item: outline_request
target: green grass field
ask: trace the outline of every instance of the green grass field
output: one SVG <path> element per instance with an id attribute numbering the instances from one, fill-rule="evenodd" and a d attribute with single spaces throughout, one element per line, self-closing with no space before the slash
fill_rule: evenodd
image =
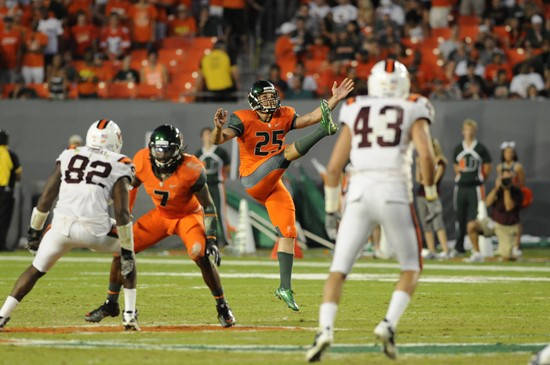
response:
<path id="1" fill-rule="evenodd" d="M 239 323 L 235 329 L 222 329 L 217 323 L 214 302 L 195 265 L 184 256 L 165 256 L 153 253 L 139 254 L 138 308 L 143 331 L 137 333 L 119 332 L 121 318 L 110 318 L 95 326 L 84 322 L 83 315 L 103 302 L 105 297 L 110 260 L 108 256 L 84 252 L 74 253 L 65 258 L 43 278 L 13 314 L 5 332 L 0 333 L 0 364 L 304 364 L 304 349 L 311 344 L 315 332 L 322 289 L 330 258 L 321 253 L 309 250 L 305 255 L 309 258 L 296 262 L 294 285 L 301 311 L 294 314 L 272 295 L 279 282 L 277 263 L 268 259 L 267 251 L 248 258 L 226 257 L 220 269 L 226 294 Z M 385 314 L 398 271 L 396 262 L 361 258 L 347 283 L 336 323 L 335 344 L 322 361 L 328 364 L 526 364 L 531 354 L 550 342 L 550 250 L 524 250 L 526 259 L 518 263 L 493 262 L 470 266 L 459 262 L 427 262 L 417 293 L 400 323 L 397 338 L 401 356 L 397 362 L 385 359 L 373 338 L 372 329 Z M 31 256 L 23 251 L 0 255 L 0 299 L 4 301 L 17 277 L 31 263 Z"/>

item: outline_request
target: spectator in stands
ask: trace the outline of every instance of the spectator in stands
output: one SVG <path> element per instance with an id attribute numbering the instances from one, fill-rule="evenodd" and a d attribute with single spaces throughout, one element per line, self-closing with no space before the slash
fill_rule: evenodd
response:
<path id="1" fill-rule="evenodd" d="M 21 180 L 22 168 L 19 162 L 18 156 L 8 148 L 9 140 L 9 133 L 5 130 L 0 130 L 0 251 L 4 251 L 8 250 L 6 239 L 12 216 L 15 202 L 13 190 L 16 182 Z"/>
<path id="2" fill-rule="evenodd" d="M 337 40 L 333 47 L 335 54 L 335 59 L 343 61 L 349 61 L 353 60 L 355 55 L 355 51 L 359 45 L 352 40 L 349 33 L 345 29 L 337 33 Z"/>
<path id="3" fill-rule="evenodd" d="M 448 18 L 450 14 L 453 4 L 452 0 L 432 0 L 431 5 L 429 12 L 429 23 L 431 28 L 444 28 L 448 27 Z"/>
<path id="4" fill-rule="evenodd" d="M 466 74 L 460 77 L 458 81 L 458 84 L 464 98 L 469 98 L 471 94 L 476 94 L 480 92 L 484 94 L 485 85 L 483 80 L 480 76 L 475 73 L 477 64 L 472 61 L 468 61 L 467 65 Z M 476 86 L 471 87 L 472 84 L 477 84 L 477 88 Z"/>
<path id="5" fill-rule="evenodd" d="M 483 14 L 483 19 L 490 19 L 492 24 L 496 26 L 500 26 L 504 25 L 509 15 L 509 8 L 500 0 L 489 0 L 488 5 Z"/>
<path id="6" fill-rule="evenodd" d="M 131 55 L 126 55 L 123 60 L 121 70 L 118 71 L 113 80 L 115 82 L 120 82 L 125 83 L 129 82 L 138 83 L 140 82 L 140 77 L 139 72 L 131 68 Z"/>
<path id="7" fill-rule="evenodd" d="M 204 89 L 211 94 L 203 100 L 208 101 L 236 101 L 234 93 L 240 88 L 238 82 L 238 70 L 237 66 L 228 55 L 225 49 L 225 43 L 222 41 L 217 41 L 212 52 L 202 58 L 200 64 L 200 78 L 197 80 L 198 90 Z"/>
<path id="8" fill-rule="evenodd" d="M 11 99 L 31 99 L 38 98 L 38 95 L 35 89 L 26 85 L 22 77 L 23 76 L 17 76 L 15 80 L 14 86 L 13 90 L 9 93 L 8 97 Z"/>
<path id="9" fill-rule="evenodd" d="M 157 20 L 158 13 L 155 7 L 150 4 L 148 0 L 138 0 L 138 2 L 130 7 L 129 13 L 131 28 L 132 47 L 141 49 L 150 48 L 155 40 L 156 18 Z"/>
<path id="10" fill-rule="evenodd" d="M 306 70 L 304 65 L 302 62 L 298 62 L 296 65 L 291 78 L 288 79 L 289 87 L 294 84 L 293 79 L 297 77 L 301 79 L 300 84 L 302 89 L 306 91 L 310 91 L 314 93 L 316 92 L 318 86 L 315 78 L 309 75 L 306 75 Z"/>
<path id="11" fill-rule="evenodd" d="M 479 17 L 481 17 L 485 9 L 485 1 L 483 0 L 461 0 L 460 2 L 459 11 L 460 15 L 464 16 L 475 15 Z"/>
<path id="12" fill-rule="evenodd" d="M 538 90 L 536 86 L 532 84 L 527 88 L 527 99 L 535 101 L 542 101 L 546 99 Z"/>
<path id="13" fill-rule="evenodd" d="M 147 85 L 151 85 L 159 87 L 163 87 L 167 85 L 168 81 L 168 75 L 166 67 L 162 64 L 158 62 L 158 53 L 154 50 L 149 50 L 147 56 L 147 64 L 142 67 L 140 74 L 140 82 Z"/>
<path id="14" fill-rule="evenodd" d="M 429 96 L 430 101 L 431 100 L 442 101 L 451 100 L 453 99 L 453 95 L 445 86 L 442 80 L 440 79 L 435 79 L 433 82 L 433 90 Z"/>
<path id="15" fill-rule="evenodd" d="M 450 253 L 447 244 L 447 237 L 442 212 L 440 212 L 429 222 L 425 221 L 429 213 L 425 196 L 424 186 L 422 184 L 422 178 L 419 166 L 419 161 L 417 157 L 416 166 L 416 182 L 419 184 L 416 193 L 417 209 L 429 252 L 424 258 L 429 259 L 442 258 L 444 259 L 449 258 Z M 445 172 L 448 162 L 444 155 L 440 144 L 437 139 L 432 138 L 432 144 L 434 152 L 436 166 L 434 182 L 437 186 L 438 195 L 441 196 L 441 182 Z M 438 255 L 435 248 L 435 241 L 434 232 L 436 233 L 442 248 L 442 252 Z"/>
<path id="16" fill-rule="evenodd" d="M 496 79 L 492 93 L 491 93 L 495 99 L 505 99 L 509 98 L 510 94 L 509 84 L 506 71 L 500 69 L 497 74 Z"/>
<path id="17" fill-rule="evenodd" d="M 72 63 L 73 61 L 72 55 L 71 51 L 67 50 L 66 50 L 63 55 L 63 61 L 65 69 L 66 78 L 69 83 L 77 83 L 78 73 L 76 69 Z"/>
<path id="18" fill-rule="evenodd" d="M 544 40 L 549 38 L 550 36 L 546 29 L 543 28 L 543 19 L 540 15 L 536 14 L 531 17 L 531 27 L 527 31 L 526 37 L 526 41 L 529 41 L 531 45 L 535 48 L 540 48 Z"/>
<path id="19" fill-rule="evenodd" d="M 478 100 L 484 99 L 488 98 L 484 91 L 482 85 L 478 82 L 474 81 L 472 82 L 468 82 L 466 88 L 463 93 L 463 99 L 467 99 Z"/>
<path id="20" fill-rule="evenodd" d="M 201 37 L 223 37 L 223 30 L 221 18 L 218 16 L 211 15 L 208 7 L 202 7 L 199 14 L 198 31 L 198 35 Z"/>
<path id="21" fill-rule="evenodd" d="M 67 94 L 68 87 L 65 70 L 63 64 L 63 59 L 61 54 L 56 54 L 52 60 L 52 64 L 47 67 L 47 81 L 49 93 L 49 98 L 53 100 L 62 100 L 66 98 Z"/>
<path id="22" fill-rule="evenodd" d="M 309 15 L 315 24 L 315 28 L 318 28 L 320 23 L 331 11 L 331 9 L 326 0 L 314 0 L 309 3 Z"/>
<path id="23" fill-rule="evenodd" d="M 21 46 L 22 42 L 21 37 L 21 33 L 13 27 L 13 18 L 7 15 L 4 19 L 4 27 L 0 31 L 0 85 L 4 83 L 13 83 L 17 75 L 17 71 L 21 58 Z"/>
<path id="24" fill-rule="evenodd" d="M 54 55 L 58 54 L 63 48 L 63 37 L 64 32 L 63 28 L 62 23 L 59 19 L 55 18 L 54 13 L 49 11 L 47 8 L 42 8 L 42 19 L 40 19 L 38 26 L 38 31 L 44 33 L 48 38 L 48 43 L 44 51 L 45 61 L 46 65 L 52 64 L 51 63 Z"/>
<path id="25" fill-rule="evenodd" d="M 111 13 L 109 17 L 109 24 L 102 29 L 101 36 L 101 41 L 100 45 L 103 52 L 104 52 L 108 59 L 113 60 L 119 59 L 127 53 L 131 46 L 129 33 L 127 28 L 120 25 L 119 17 L 117 13 Z"/>
<path id="26" fill-rule="evenodd" d="M 315 97 L 315 95 L 311 90 L 306 90 L 302 87 L 303 83 L 303 77 L 293 77 L 290 81 L 290 86 L 285 96 L 286 99 L 311 99 Z"/>
<path id="27" fill-rule="evenodd" d="M 98 98 L 98 85 L 102 76 L 101 71 L 101 57 L 94 57 L 93 50 L 89 49 L 85 52 L 84 59 L 84 64 L 78 71 L 78 90 L 79 98 L 87 99 L 88 98 Z"/>
<path id="28" fill-rule="evenodd" d="M 239 49 L 239 44 L 246 49 L 247 45 L 247 36 L 246 31 L 247 27 L 245 13 L 246 0 L 222 0 L 223 8 L 223 20 L 226 25 L 225 30 L 225 38 L 228 43 L 229 49 Z"/>
<path id="29" fill-rule="evenodd" d="M 299 57 L 304 54 L 307 50 L 309 45 L 313 44 L 313 37 L 311 33 L 306 29 L 306 19 L 302 17 L 298 17 L 295 22 L 296 28 L 291 34 L 291 38 L 294 45 L 294 51 Z"/>
<path id="30" fill-rule="evenodd" d="M 529 86 L 534 85 L 538 91 L 543 90 L 544 88 L 544 82 L 541 75 L 535 72 L 533 67 L 529 63 L 525 62 L 520 66 L 520 73 L 512 78 L 510 86 L 510 92 L 514 94 L 518 94 L 521 98 L 527 98 L 527 90 Z"/>
<path id="31" fill-rule="evenodd" d="M 26 84 L 35 83 L 42 83 L 44 80 L 44 51 L 48 43 L 48 37 L 37 30 L 38 26 L 38 22 L 34 22 L 32 26 L 32 30 L 25 35 L 25 39 L 23 48 L 22 74 Z"/>
<path id="32" fill-rule="evenodd" d="M 450 38 L 445 40 L 439 44 L 438 48 L 444 60 L 449 59 L 453 53 L 457 50 L 462 43 L 459 38 L 459 30 L 458 25 L 454 25 L 451 29 L 451 34 Z"/>
<path id="33" fill-rule="evenodd" d="M 70 136 L 68 140 L 68 149 L 74 149 L 80 146 L 82 146 L 84 145 L 84 141 L 82 137 L 81 136 L 77 134 L 74 134 Z"/>
<path id="34" fill-rule="evenodd" d="M 512 175 L 511 171 L 503 168 L 501 176 L 496 179 L 495 186 L 487 196 L 486 201 L 487 207 L 492 207 L 490 219 L 476 220 L 468 223 L 468 234 L 472 243 L 475 252 L 479 252 L 478 238 L 480 234 L 489 237 L 496 235 L 498 239 L 498 252 L 502 259 L 506 261 L 515 259 L 513 252 L 519 233 L 518 226 L 519 228 L 520 218 L 519 214 L 523 197 L 521 190 L 512 184 Z M 482 257 L 479 255 L 477 261 L 483 261 Z"/>
<path id="35" fill-rule="evenodd" d="M 513 76 L 512 69 L 509 63 L 504 62 L 504 56 L 499 52 L 494 53 L 492 58 L 492 62 L 486 65 L 485 70 L 485 78 L 488 82 L 492 83 L 496 82 L 497 74 L 501 71 L 503 71 L 506 77 L 507 81 L 511 80 Z"/>
<path id="36" fill-rule="evenodd" d="M 109 18 L 111 14 L 116 13 L 120 19 L 124 22 L 128 19 L 130 11 L 131 3 L 127 0 L 109 0 L 106 5 L 105 10 L 105 15 Z"/>
<path id="37" fill-rule="evenodd" d="M 184 4 L 180 4 L 177 9 L 176 18 L 169 22 L 169 36 L 188 37 L 193 37 L 197 32 L 197 28 L 195 19 L 190 13 L 188 9 Z"/>
<path id="38" fill-rule="evenodd" d="M 352 5 L 350 0 L 337 0 L 337 6 L 333 7 L 331 12 L 334 23 L 339 26 L 345 26 L 348 22 L 356 20 L 358 15 L 358 11 L 356 7 Z"/>
<path id="39" fill-rule="evenodd" d="M 98 33 L 96 27 L 92 24 L 88 23 L 86 14 L 83 12 L 79 12 L 77 15 L 77 23 L 71 28 L 72 54 L 75 59 L 83 59 L 84 54 L 87 49 L 91 48 L 94 52 L 98 52 L 97 51 L 98 40 L 97 42 Z"/>
<path id="40" fill-rule="evenodd" d="M 282 95 L 287 91 L 288 87 L 288 86 L 287 82 L 282 79 L 281 76 L 281 72 L 280 68 L 277 64 L 273 64 L 272 66 L 271 64 L 268 80 L 269 81 L 277 88 Z"/>

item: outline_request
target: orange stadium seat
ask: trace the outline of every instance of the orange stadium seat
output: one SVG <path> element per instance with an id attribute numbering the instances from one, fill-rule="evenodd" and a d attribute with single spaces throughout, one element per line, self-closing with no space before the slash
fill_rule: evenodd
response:
<path id="1" fill-rule="evenodd" d="M 142 99 L 149 99 L 154 100 L 161 99 L 163 98 L 164 90 L 162 86 L 158 85 L 159 86 L 155 85 L 137 84 L 137 98 Z"/>
<path id="2" fill-rule="evenodd" d="M 185 48 L 188 46 L 189 42 L 190 41 L 185 38 L 179 37 L 167 37 L 163 39 L 162 44 L 162 48 L 167 49 L 172 49 Z"/>
<path id="3" fill-rule="evenodd" d="M 477 39 L 479 32 L 479 26 L 477 25 L 463 25 L 459 27 L 459 38 L 469 43 L 473 42 Z"/>
<path id="4" fill-rule="evenodd" d="M 494 26 L 492 29 L 492 33 L 495 34 L 502 44 L 507 47 L 509 42 L 509 36 L 510 30 L 509 26 Z"/>
<path id="5" fill-rule="evenodd" d="M 211 49 L 218 38 L 214 37 L 195 37 L 192 42 L 193 48 L 198 49 Z"/>
<path id="6" fill-rule="evenodd" d="M 321 72 L 322 68 L 325 66 L 326 62 L 325 60 L 313 59 L 309 59 L 307 60 L 306 60 L 304 66 L 305 64 L 306 74 L 310 75 Z"/>
<path id="7" fill-rule="evenodd" d="M 513 67 L 518 64 L 525 61 L 527 57 L 525 52 L 524 49 L 520 48 L 515 48 L 517 49 L 506 49 L 505 51 L 507 59 L 509 64 Z"/>
<path id="8" fill-rule="evenodd" d="M 452 34 L 452 32 L 451 28 L 435 28 L 431 30 L 431 36 L 437 38 L 435 39 L 441 38 L 444 40 L 450 39 Z"/>
<path id="9" fill-rule="evenodd" d="M 104 99 L 109 98 L 109 88 L 110 84 L 105 82 L 100 82 L 98 85 L 97 91 L 99 98 L 100 98 Z"/>
<path id="10" fill-rule="evenodd" d="M 14 90 L 15 86 L 15 84 L 9 83 L 10 84 L 5 84 L 3 85 L 2 94 L 2 98 L 5 99 L 9 98 L 9 94 Z"/>
<path id="11" fill-rule="evenodd" d="M 130 99 L 135 98 L 136 94 L 136 84 L 132 83 L 111 83 L 108 88 L 108 97 L 116 99 Z"/>
<path id="12" fill-rule="evenodd" d="M 459 15 L 457 21 L 458 25 L 459 23 L 460 28 L 465 25 L 479 25 L 480 23 L 480 18 L 476 17 L 478 16 L 472 15 L 465 16 L 463 15 Z"/>
<path id="13" fill-rule="evenodd" d="M 28 84 L 27 86 L 35 90 L 39 98 L 48 98 L 49 96 L 48 84 L 46 83 L 40 83 L 38 84 Z"/>

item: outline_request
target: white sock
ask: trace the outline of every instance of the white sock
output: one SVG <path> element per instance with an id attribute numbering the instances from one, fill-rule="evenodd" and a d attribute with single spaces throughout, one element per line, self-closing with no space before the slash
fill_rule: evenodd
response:
<path id="1" fill-rule="evenodd" d="M 135 312 L 136 308 L 136 304 L 137 290 L 135 289 L 130 289 L 124 288 L 125 308 L 125 312 Z"/>
<path id="2" fill-rule="evenodd" d="M 330 331 L 332 331 L 334 327 L 334 323 L 338 307 L 336 303 L 331 302 L 327 302 L 320 305 L 319 318 L 319 328 L 324 330 L 327 329 Z"/>
<path id="3" fill-rule="evenodd" d="M 386 318 L 394 330 L 396 328 L 400 318 L 405 311 L 411 299 L 410 295 L 404 291 L 398 290 L 393 292 L 386 316 Z"/>
<path id="4" fill-rule="evenodd" d="M 0 317 L 9 317 L 13 311 L 17 306 L 19 303 L 19 301 L 13 297 L 12 296 L 8 296 L 5 301 L 1 309 L 0 310 Z"/>

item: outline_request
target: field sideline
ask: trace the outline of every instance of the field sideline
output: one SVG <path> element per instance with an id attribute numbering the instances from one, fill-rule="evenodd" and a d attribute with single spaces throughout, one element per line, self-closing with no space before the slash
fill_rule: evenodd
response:
<path id="1" fill-rule="evenodd" d="M 83 315 L 104 301 L 110 263 L 109 256 L 80 252 L 74 253 L 63 259 L 37 286 L 13 314 L 5 332 L 0 333 L 0 364 L 296 364 L 303 363 L 304 349 L 311 344 L 317 323 L 318 307 L 330 259 L 316 250 L 306 252 L 307 259 L 296 262 L 294 286 L 301 311 L 294 314 L 272 295 L 278 283 L 277 263 L 268 259 L 266 251 L 253 258 L 224 258 L 220 271 L 226 294 L 239 323 L 234 329 L 222 329 L 217 323 L 213 301 L 194 264 L 183 256 L 164 256 L 153 252 L 139 256 L 138 303 L 142 333 L 121 332 L 121 317 L 105 319 L 100 325 L 85 324 Z M 417 294 L 400 323 L 397 340 L 401 355 L 397 362 L 386 360 L 373 340 L 372 330 L 385 313 L 397 273 L 397 265 L 393 261 L 361 259 L 350 277 L 336 322 L 335 344 L 322 363 L 339 364 L 371 363 L 376 364 L 526 364 L 531 354 L 550 342 L 550 250 L 525 250 L 527 259 L 519 263 L 490 263 L 469 265 L 458 262 L 427 264 Z M 9 293 L 14 281 L 32 259 L 25 251 L 0 255 L 0 301 Z"/>

